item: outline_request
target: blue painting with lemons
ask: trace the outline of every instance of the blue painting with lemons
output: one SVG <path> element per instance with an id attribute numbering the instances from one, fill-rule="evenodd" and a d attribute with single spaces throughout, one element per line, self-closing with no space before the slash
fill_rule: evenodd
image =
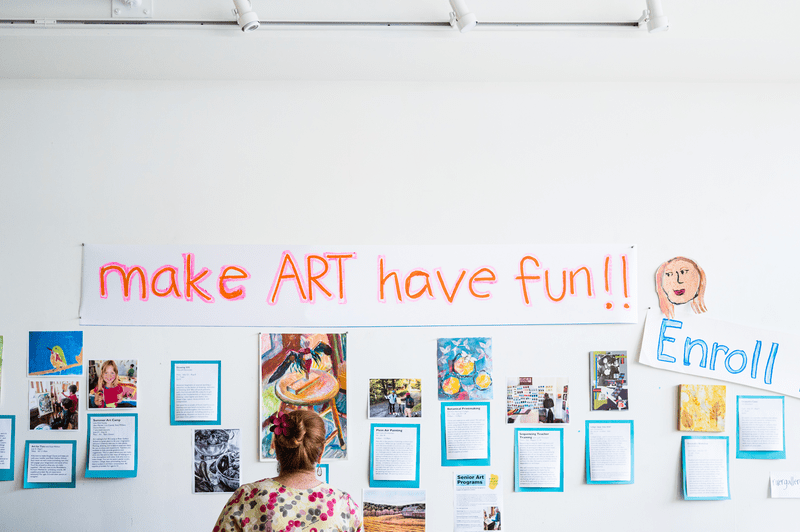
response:
<path id="1" fill-rule="evenodd" d="M 29 336 L 29 367 L 28 372 L 29 376 L 83 375 L 82 361 L 83 357 L 83 331 L 30 331 Z"/>
<path id="2" fill-rule="evenodd" d="M 437 342 L 438 396 L 440 400 L 483 400 L 492 399 L 493 394 L 492 379 L 492 338 L 480 338 L 440 338 Z"/>

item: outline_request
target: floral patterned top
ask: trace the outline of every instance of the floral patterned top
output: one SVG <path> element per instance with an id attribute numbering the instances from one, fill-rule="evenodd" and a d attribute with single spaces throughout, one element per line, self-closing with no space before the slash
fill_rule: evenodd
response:
<path id="1" fill-rule="evenodd" d="M 363 532 L 362 524 L 357 505 L 348 494 L 324 483 L 310 489 L 299 489 L 287 487 L 271 479 L 264 479 L 257 482 L 246 484 L 236 490 L 222 511 L 212 531 L 215 532 Z"/>

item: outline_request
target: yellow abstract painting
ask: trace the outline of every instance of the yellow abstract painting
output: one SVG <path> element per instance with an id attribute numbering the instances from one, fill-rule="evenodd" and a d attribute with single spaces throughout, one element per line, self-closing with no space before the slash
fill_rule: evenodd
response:
<path id="1" fill-rule="evenodd" d="M 689 385 L 681 384 L 680 391 L 679 431 L 721 432 L 725 430 L 726 400 L 726 385 Z"/>

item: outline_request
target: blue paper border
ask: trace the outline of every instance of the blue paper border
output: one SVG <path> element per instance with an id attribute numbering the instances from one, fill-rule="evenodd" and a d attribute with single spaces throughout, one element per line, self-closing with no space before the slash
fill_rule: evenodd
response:
<path id="1" fill-rule="evenodd" d="M 171 361 L 170 392 L 170 425 L 221 425 L 221 360 L 212 361 L 182 360 L 180 361 Z M 216 420 L 192 421 L 176 421 L 175 418 L 175 364 L 218 364 L 218 386 L 217 409 L 217 415 Z"/>
<path id="2" fill-rule="evenodd" d="M 85 478 L 129 478 L 136 477 L 138 472 L 138 451 L 139 447 L 138 436 L 138 413 L 124 413 L 112 414 L 104 412 L 105 413 L 95 413 L 87 414 L 87 426 L 86 469 L 84 475 Z M 101 417 L 134 417 L 135 422 L 134 447 L 134 466 L 133 470 L 89 470 L 90 455 L 90 446 L 91 424 L 92 418 L 98 418 Z"/>
<path id="3" fill-rule="evenodd" d="M 10 465 L 9 469 L 0 469 L 0 481 L 14 481 L 15 461 L 15 440 L 16 436 L 15 431 L 15 415 L 0 415 L 0 419 L 11 419 L 10 450 Z"/>
<path id="4" fill-rule="evenodd" d="M 786 450 L 785 407 L 785 396 L 769 396 L 737 395 L 736 400 L 736 459 L 786 459 Z M 739 401 L 740 398 L 753 399 L 781 399 L 782 415 L 783 451 L 746 451 L 740 450 Z"/>
<path id="5" fill-rule="evenodd" d="M 514 492 L 564 492 L 564 432 L 563 427 L 540 427 L 532 428 L 515 428 L 514 435 Z M 520 487 L 519 482 L 519 453 L 518 440 L 520 432 L 538 432 L 541 431 L 558 431 L 560 439 L 560 482 L 558 487 Z"/>
<path id="6" fill-rule="evenodd" d="M 369 488 L 419 488 L 420 480 L 420 440 L 421 428 L 420 424 L 400 424 L 379 423 L 370 425 L 370 453 L 369 484 Z M 374 437 L 375 429 L 379 427 L 382 428 L 391 428 L 395 429 L 402 428 L 416 428 L 416 463 L 415 480 L 408 481 L 402 480 L 374 480 Z"/>
<path id="7" fill-rule="evenodd" d="M 633 420 L 585 420 L 585 429 L 586 479 L 587 484 L 634 484 L 634 424 Z M 589 428 L 591 424 L 610 424 L 613 423 L 626 423 L 630 425 L 631 467 L 631 475 L 630 480 L 622 481 L 597 481 L 591 480 L 589 433 Z"/>
<path id="8" fill-rule="evenodd" d="M 682 474 L 683 496 L 685 500 L 731 500 L 730 481 L 730 453 L 729 449 L 730 443 L 728 436 L 697 436 L 683 435 L 681 442 L 681 452 Z M 726 455 L 727 477 L 727 489 L 728 495 L 725 497 L 688 497 L 687 492 L 686 465 L 685 448 L 685 442 L 689 439 L 724 439 L 726 442 Z"/>
<path id="9" fill-rule="evenodd" d="M 76 440 L 26 440 L 25 444 L 24 477 L 23 489 L 54 488 L 76 488 L 76 452 L 77 444 Z M 72 447 L 72 476 L 70 482 L 37 483 L 28 481 L 28 469 L 29 447 L 32 444 L 70 444 Z"/>
<path id="10" fill-rule="evenodd" d="M 490 402 L 486 401 L 457 401 L 455 402 L 441 402 L 440 414 L 441 436 L 441 466 L 445 467 L 474 466 L 491 466 L 491 445 Z M 485 406 L 487 415 L 487 431 L 486 435 L 487 441 L 487 457 L 484 459 L 470 459 L 448 460 L 446 450 L 446 437 L 445 408 L 448 406 L 474 406 L 477 405 Z"/>

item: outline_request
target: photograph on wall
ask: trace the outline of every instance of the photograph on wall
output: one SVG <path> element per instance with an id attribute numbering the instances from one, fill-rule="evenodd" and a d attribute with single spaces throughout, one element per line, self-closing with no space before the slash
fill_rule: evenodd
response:
<path id="1" fill-rule="evenodd" d="M 680 384 L 679 389 L 679 431 L 725 432 L 726 403 L 726 385 Z"/>
<path id="2" fill-rule="evenodd" d="M 492 338 L 440 338 L 437 342 L 438 396 L 439 400 L 483 400 L 492 399 L 493 394 L 492 381 Z"/>
<path id="3" fill-rule="evenodd" d="M 426 512 L 426 491 L 421 489 L 363 489 L 363 502 L 364 532 L 425 532 Z"/>
<path id="4" fill-rule="evenodd" d="M 29 351 L 28 376 L 83 375 L 83 331 L 46 331 L 42 332 L 32 331 L 29 334 Z"/>
<path id="5" fill-rule="evenodd" d="M 240 429 L 194 429 L 194 493 L 233 492 L 240 487 Z"/>
<path id="6" fill-rule="evenodd" d="M 368 415 L 369 419 L 384 418 L 397 418 L 412 417 L 417 418 L 422 416 L 422 401 L 421 379 L 369 379 L 369 410 Z"/>
<path id="7" fill-rule="evenodd" d="M 312 409 L 322 416 L 326 427 L 326 442 L 322 458 L 326 460 L 347 458 L 347 403 L 346 333 L 324 334 L 319 333 L 299 334 L 268 333 L 259 335 L 260 387 L 260 460 L 275 459 L 273 434 L 270 430 L 269 417 L 278 412 L 286 412 L 298 409 Z"/>
<path id="8" fill-rule="evenodd" d="M 507 377 L 507 424 L 569 423 L 569 377 Z"/>
<path id="9" fill-rule="evenodd" d="M 89 395 L 88 408 L 135 408 L 137 404 L 137 389 L 138 367 L 137 360 L 90 360 L 88 366 L 88 375 Z"/>
<path id="10" fill-rule="evenodd" d="M 29 396 L 30 430 L 79 430 L 79 425 L 78 409 L 80 393 L 80 382 L 73 380 L 29 380 Z"/>
<path id="11" fill-rule="evenodd" d="M 627 351 L 595 351 L 590 353 L 591 379 L 591 410 L 595 411 L 616 410 L 629 410 L 628 399 Z"/>

